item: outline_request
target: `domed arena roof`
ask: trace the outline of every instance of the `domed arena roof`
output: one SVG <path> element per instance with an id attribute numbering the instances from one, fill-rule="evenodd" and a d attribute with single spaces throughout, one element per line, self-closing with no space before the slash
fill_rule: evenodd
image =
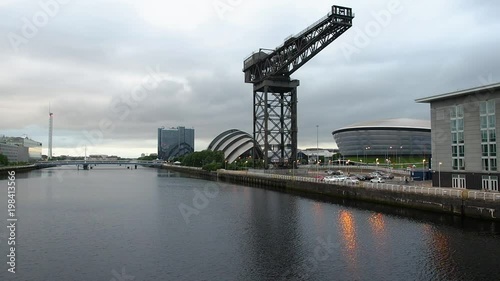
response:
<path id="1" fill-rule="evenodd" d="M 430 120 L 426 120 L 403 118 L 396 119 L 387 119 L 371 121 L 367 121 L 354 124 L 344 127 L 334 131 L 333 134 L 339 133 L 339 132 L 355 130 L 360 129 L 403 129 L 405 128 L 415 130 L 430 130 L 431 128 Z"/>
<path id="2" fill-rule="evenodd" d="M 349 156 L 383 156 L 386 158 L 396 157 L 396 153 L 399 155 L 417 155 L 422 156 L 431 154 L 431 132 L 430 121 L 424 120 L 400 118 L 401 119 L 389 119 L 370 121 L 358 123 L 336 130 L 332 132 L 333 137 L 342 155 Z"/>
<path id="3" fill-rule="evenodd" d="M 255 142 L 251 135 L 247 133 L 237 129 L 232 129 L 224 132 L 220 134 L 212 141 L 208 147 L 209 150 L 216 151 L 223 151 L 225 156 L 225 160 L 231 163 L 237 159 L 240 156 L 254 147 Z M 258 147 L 257 153 L 257 157 L 262 158 L 262 151 Z"/>

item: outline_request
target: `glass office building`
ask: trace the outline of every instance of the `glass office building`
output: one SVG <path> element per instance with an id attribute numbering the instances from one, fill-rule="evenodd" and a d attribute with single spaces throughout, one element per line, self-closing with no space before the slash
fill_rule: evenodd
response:
<path id="1" fill-rule="evenodd" d="M 175 158 L 194 152 L 194 129 L 191 129 L 183 127 L 178 127 L 176 128 L 158 128 L 158 159 L 169 161 Z"/>

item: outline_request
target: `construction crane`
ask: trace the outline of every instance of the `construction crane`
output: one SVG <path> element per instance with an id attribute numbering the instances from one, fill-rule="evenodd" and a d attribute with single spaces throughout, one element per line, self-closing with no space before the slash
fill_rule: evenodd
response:
<path id="1" fill-rule="evenodd" d="M 296 166 L 297 157 L 297 89 L 300 80 L 291 80 L 291 75 L 351 27 L 354 16 L 351 8 L 343 7 L 334 5 L 328 14 L 301 32 L 285 39 L 284 43 L 273 50 L 267 49 L 260 49 L 249 56 L 244 62 L 243 71 L 245 75 L 245 83 L 253 83 L 253 137 L 263 153 L 265 169 L 271 163 L 284 167 Z M 256 146 L 253 151 L 258 151 Z"/>

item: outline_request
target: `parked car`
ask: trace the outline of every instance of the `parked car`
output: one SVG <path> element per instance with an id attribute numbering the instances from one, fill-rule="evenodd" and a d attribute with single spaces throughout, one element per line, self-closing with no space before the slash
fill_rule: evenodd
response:
<path id="1" fill-rule="evenodd" d="M 359 181 L 363 181 L 367 180 L 366 176 L 359 174 L 357 174 L 353 176 L 357 177 L 355 178 L 358 179 Z"/>
<path id="2" fill-rule="evenodd" d="M 335 175 L 333 176 L 328 176 L 324 178 L 324 181 L 327 182 L 340 182 L 344 181 L 347 177 L 343 176 Z"/>
<path id="3" fill-rule="evenodd" d="M 383 173 L 382 178 L 387 179 L 392 179 L 395 177 L 391 174 L 387 173 L 385 174 L 384 175 Z"/>
<path id="4" fill-rule="evenodd" d="M 327 173 L 329 175 L 343 175 L 343 172 L 340 170 L 335 171 L 331 170 L 328 170 L 324 172 Z"/>
<path id="5" fill-rule="evenodd" d="M 370 181 L 370 182 L 375 183 L 385 183 L 385 180 L 382 178 L 378 177 L 376 178 L 372 178 Z"/>
<path id="6" fill-rule="evenodd" d="M 344 183 L 353 184 L 359 184 L 360 181 L 356 178 L 350 177 L 352 178 L 348 178 L 344 180 Z"/>

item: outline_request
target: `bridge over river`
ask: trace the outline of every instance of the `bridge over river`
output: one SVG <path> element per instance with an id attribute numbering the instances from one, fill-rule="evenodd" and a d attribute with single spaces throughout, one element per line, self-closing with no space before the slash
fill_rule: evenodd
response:
<path id="1" fill-rule="evenodd" d="M 34 165 L 38 167 L 43 168 L 59 166 L 75 166 L 79 169 L 81 167 L 86 170 L 94 166 L 101 165 L 118 165 L 133 166 L 137 169 L 137 166 L 158 167 L 161 167 L 162 163 L 161 161 L 155 161 L 133 160 L 64 160 L 60 161 L 53 161 L 39 162 Z"/>

